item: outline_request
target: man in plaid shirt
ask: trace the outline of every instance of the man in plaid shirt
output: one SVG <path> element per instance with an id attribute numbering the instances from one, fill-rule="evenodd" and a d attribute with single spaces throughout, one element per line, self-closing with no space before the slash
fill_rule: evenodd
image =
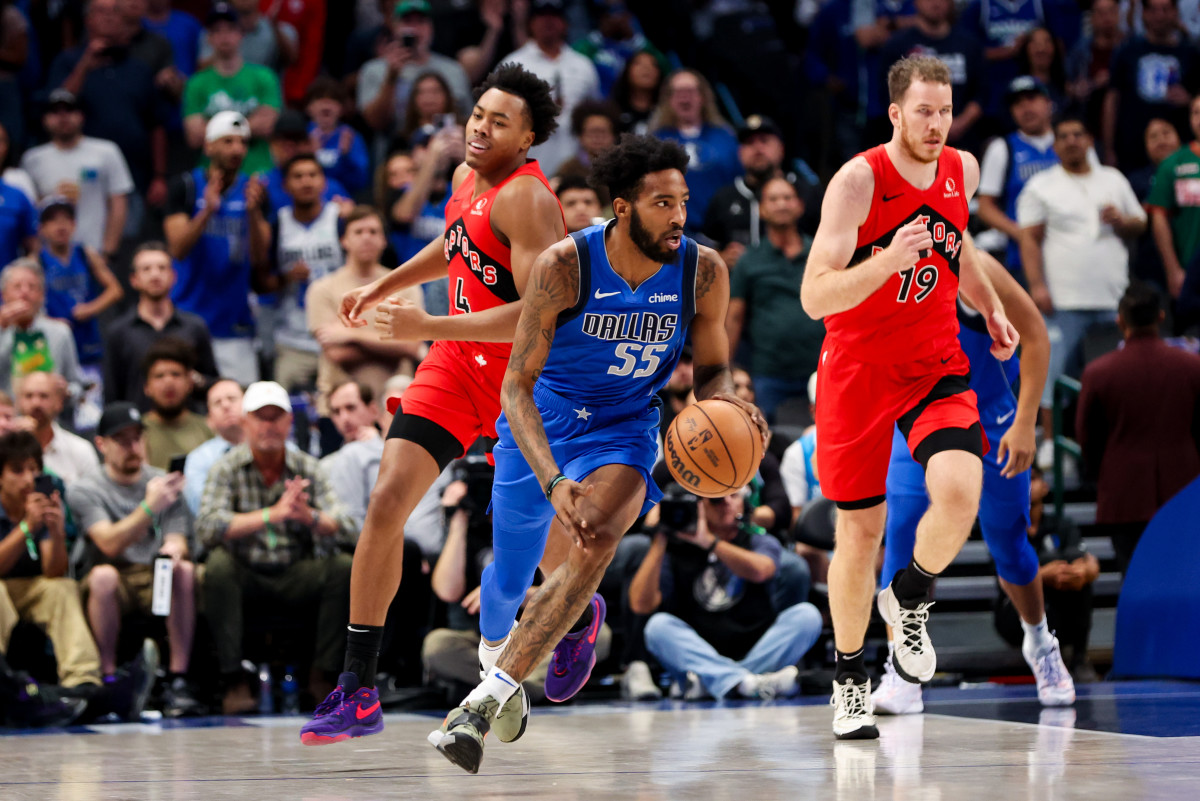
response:
<path id="1" fill-rule="evenodd" d="M 241 671 L 244 602 L 250 600 L 290 606 L 316 605 L 314 670 L 335 675 L 343 661 L 344 623 L 349 614 L 350 551 L 354 547 L 357 531 L 316 459 L 286 445 L 293 418 L 288 393 L 276 382 L 256 382 L 247 389 L 243 401 L 245 441 L 228 452 L 213 466 L 206 482 L 196 526 L 198 538 L 209 551 L 204 584 L 206 607 L 227 688 L 223 705 L 225 714 L 236 714 L 254 709 L 255 703 Z M 316 697 L 324 697 L 323 688 L 313 687 Z"/>

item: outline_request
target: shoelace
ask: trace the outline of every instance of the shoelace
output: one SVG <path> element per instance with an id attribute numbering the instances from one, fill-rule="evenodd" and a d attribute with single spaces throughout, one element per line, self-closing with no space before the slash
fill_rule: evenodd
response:
<path id="1" fill-rule="evenodd" d="M 922 631 L 929 617 L 928 604 L 920 604 L 916 610 L 899 607 L 899 627 L 901 636 L 900 640 L 896 645 L 897 650 L 902 648 L 914 654 L 923 654 Z"/>
<path id="2" fill-rule="evenodd" d="M 566 675 L 568 666 L 573 664 L 578 660 L 585 641 L 584 637 L 580 636 L 574 643 L 570 652 L 569 659 L 564 660 L 565 664 L 560 662 L 558 658 L 558 650 L 554 652 L 552 660 L 552 667 L 553 674 L 560 677 Z"/>
<path id="3" fill-rule="evenodd" d="M 320 717 L 330 714 L 342 706 L 345 700 L 345 695 L 343 690 L 339 687 L 334 690 L 325 700 L 318 705 L 314 711 L 314 717 Z"/>
<path id="4" fill-rule="evenodd" d="M 1059 668 L 1060 660 L 1055 658 L 1058 654 L 1057 649 L 1052 648 L 1038 658 L 1038 660 L 1047 679 L 1047 683 L 1052 686 L 1056 686 L 1062 683 L 1064 677 Z"/>
<path id="5" fill-rule="evenodd" d="M 836 707 L 840 697 L 844 702 L 845 713 L 847 717 L 855 717 L 869 714 L 868 705 L 868 684 L 859 684 L 848 681 L 844 684 L 839 684 L 837 691 L 831 699 L 831 705 Z"/>

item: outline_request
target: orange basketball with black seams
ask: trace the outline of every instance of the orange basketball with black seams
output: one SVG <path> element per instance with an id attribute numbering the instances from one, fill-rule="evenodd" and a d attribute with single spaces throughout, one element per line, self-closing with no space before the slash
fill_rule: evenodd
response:
<path id="1" fill-rule="evenodd" d="M 761 434 L 748 413 L 738 406 L 725 400 L 707 399 L 687 407 L 676 416 L 668 428 L 664 443 L 664 457 L 674 480 L 693 494 L 704 497 L 721 497 L 743 488 L 756 473 L 763 456 L 763 446 Z"/>

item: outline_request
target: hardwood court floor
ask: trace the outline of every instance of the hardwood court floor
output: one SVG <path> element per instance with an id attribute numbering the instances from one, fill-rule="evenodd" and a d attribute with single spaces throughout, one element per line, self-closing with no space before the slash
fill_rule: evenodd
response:
<path id="1" fill-rule="evenodd" d="M 218 801 L 373 801 L 377 799 L 522 799 L 667 801 L 677 799 L 889 801 L 1012 801 L 1200 799 L 1200 685 L 1153 683 L 1083 687 L 1076 709 L 1040 711 L 1031 687 L 927 691 L 927 715 L 880 719 L 880 741 L 835 743 L 829 731 L 831 710 L 816 699 L 774 704 L 685 705 L 665 702 L 659 706 L 589 705 L 535 711 L 526 736 L 514 745 L 489 740 L 481 773 L 472 777 L 449 763 L 424 741 L 439 718 L 414 714 L 389 715 L 384 734 L 333 746 L 308 748 L 298 742 L 299 719 L 207 719 L 183 725 L 135 724 L 100 726 L 69 733 L 0 737 L 1 801 Z"/>

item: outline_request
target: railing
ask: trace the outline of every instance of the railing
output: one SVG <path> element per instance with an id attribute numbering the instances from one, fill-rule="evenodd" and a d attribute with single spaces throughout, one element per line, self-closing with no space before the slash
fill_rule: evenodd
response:
<path id="1" fill-rule="evenodd" d="M 1062 433 L 1064 429 L 1063 412 L 1072 399 L 1078 396 L 1081 390 L 1081 382 L 1066 376 L 1061 376 L 1055 381 L 1052 410 L 1054 433 L 1053 444 L 1053 496 L 1056 519 L 1062 519 L 1065 504 L 1064 473 L 1064 453 L 1069 453 L 1080 463 L 1082 459 L 1082 453 L 1079 444 Z"/>

